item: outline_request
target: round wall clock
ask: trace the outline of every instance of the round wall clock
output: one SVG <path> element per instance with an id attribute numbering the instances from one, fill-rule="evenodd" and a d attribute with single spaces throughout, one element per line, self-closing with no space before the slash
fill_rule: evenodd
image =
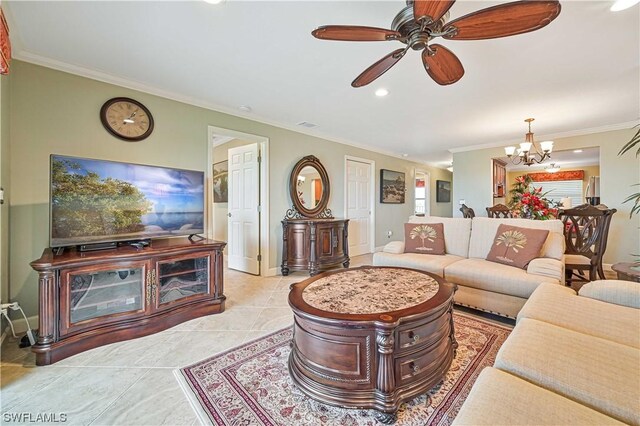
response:
<path id="1" fill-rule="evenodd" d="M 100 111 L 100 118 L 103 125 L 107 131 L 116 137 L 126 141 L 140 141 L 146 138 L 152 133 L 154 125 L 153 117 L 148 109 L 138 101 L 129 98 L 119 97 L 108 100 L 102 107 Z"/>

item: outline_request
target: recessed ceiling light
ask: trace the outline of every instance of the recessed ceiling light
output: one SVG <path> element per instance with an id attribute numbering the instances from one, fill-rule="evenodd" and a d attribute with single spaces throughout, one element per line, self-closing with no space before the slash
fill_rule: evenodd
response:
<path id="1" fill-rule="evenodd" d="M 629 8 L 639 3 L 640 1 L 640 0 L 616 0 L 612 6 L 611 6 L 610 10 L 615 12 L 624 10 Z"/>
<path id="2" fill-rule="evenodd" d="M 379 88 L 381 89 L 377 89 L 375 93 L 376 96 L 381 97 L 387 96 L 389 93 L 389 91 L 388 90 L 384 88 Z"/>
<path id="3" fill-rule="evenodd" d="M 252 108 L 250 106 L 246 105 L 242 105 L 238 107 L 239 110 L 245 112 L 251 112 L 252 110 Z"/>
<path id="4" fill-rule="evenodd" d="M 219 4 L 226 2 L 225 1 L 225 0 L 203 0 L 207 3 L 216 5 Z"/>
<path id="5" fill-rule="evenodd" d="M 404 153 L 400 155 L 402 155 L 402 157 L 407 157 L 410 155 L 406 153 Z"/>
<path id="6" fill-rule="evenodd" d="M 577 149 L 572 152 L 576 153 L 581 153 L 584 151 L 581 149 Z"/>

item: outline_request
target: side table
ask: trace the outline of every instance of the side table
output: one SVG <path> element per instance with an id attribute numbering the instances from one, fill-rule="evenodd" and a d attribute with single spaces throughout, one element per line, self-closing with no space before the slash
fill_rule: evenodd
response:
<path id="1" fill-rule="evenodd" d="M 638 282 L 640 283 L 640 264 L 634 263 L 617 263 L 612 265 L 612 269 L 617 273 L 618 279 L 622 280 Z"/>

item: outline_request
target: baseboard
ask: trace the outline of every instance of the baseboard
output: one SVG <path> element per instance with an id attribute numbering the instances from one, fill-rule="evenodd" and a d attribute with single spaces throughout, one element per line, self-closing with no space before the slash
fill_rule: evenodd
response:
<path id="1" fill-rule="evenodd" d="M 269 268 L 265 271 L 264 276 L 267 277 L 280 275 L 279 272 L 279 268 L 275 267 L 276 268 Z"/>
<path id="2" fill-rule="evenodd" d="M 28 330 L 27 324 L 24 318 L 20 318 L 12 320 L 13 325 L 16 335 L 24 333 Z M 34 330 L 38 328 L 38 316 L 32 316 L 28 318 L 29 324 L 31 329 Z M 11 332 L 8 324 L 5 330 L 6 334 L 7 333 Z"/>
<path id="3" fill-rule="evenodd" d="M 374 252 L 374 253 L 376 252 L 380 252 L 384 250 L 382 249 L 386 246 L 377 246 L 379 247 L 375 247 Z"/>

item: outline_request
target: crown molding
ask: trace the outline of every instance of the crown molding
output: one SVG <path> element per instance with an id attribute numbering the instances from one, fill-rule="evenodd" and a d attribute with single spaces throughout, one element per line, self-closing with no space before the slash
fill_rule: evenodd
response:
<path id="1" fill-rule="evenodd" d="M 407 161 L 442 169 L 442 167 L 427 161 L 415 159 L 409 160 L 398 153 L 365 145 L 360 143 L 338 137 L 315 130 L 306 130 L 298 126 L 294 126 L 256 115 L 255 113 L 242 113 L 235 109 L 205 101 L 201 99 L 186 96 L 142 83 L 137 81 L 124 78 L 105 72 L 91 69 L 81 66 L 64 62 L 29 52 L 23 49 L 15 49 L 13 53 L 14 59 L 75 75 L 145 93 L 209 110 L 256 122 L 302 134 L 327 140 L 333 142 Z M 209 123 L 213 125 L 217 123 Z"/>
<path id="2" fill-rule="evenodd" d="M 549 134 L 542 135 L 536 138 L 538 140 L 548 140 L 573 137 L 618 130 L 629 129 L 639 124 L 637 121 L 630 121 L 596 127 Z M 449 149 L 449 153 L 458 153 L 493 148 L 497 148 L 512 145 L 516 145 L 522 142 L 522 138 L 517 140 L 489 143 Z"/>

